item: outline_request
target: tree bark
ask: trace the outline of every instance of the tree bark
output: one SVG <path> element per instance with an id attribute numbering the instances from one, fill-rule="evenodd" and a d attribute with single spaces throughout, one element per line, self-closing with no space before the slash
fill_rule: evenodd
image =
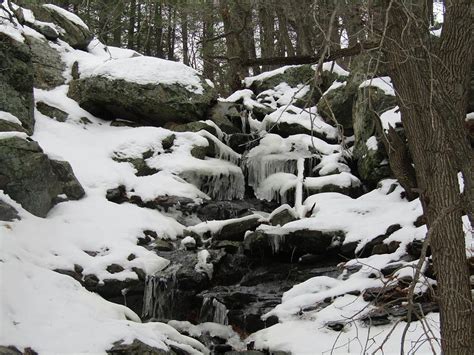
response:
<path id="1" fill-rule="evenodd" d="M 205 5 L 205 10 L 203 14 L 203 22 L 202 47 L 203 69 L 203 73 L 204 77 L 210 79 L 212 82 L 214 79 L 214 66 L 215 64 L 212 58 L 214 55 L 214 41 L 208 40 L 214 37 L 214 24 L 213 13 L 214 9 L 213 0 L 206 0 Z"/>
<path id="2" fill-rule="evenodd" d="M 416 175 L 428 229 L 433 227 L 431 239 L 432 256 L 438 284 L 437 297 L 440 308 L 442 347 L 444 354 L 474 354 L 472 335 L 472 300 L 462 221 L 463 201 L 459 189 L 457 173 L 467 166 L 460 162 L 461 158 L 469 160 L 473 152 L 466 153 L 464 128 L 459 127 L 466 114 L 466 102 L 465 77 L 469 77 L 470 69 L 467 65 L 459 63 L 471 49 L 471 40 L 468 36 L 459 34 L 455 37 L 443 33 L 439 46 L 432 44 L 427 23 L 429 18 L 420 3 L 415 2 L 408 6 L 400 0 L 390 1 L 386 37 L 383 47 L 388 61 L 388 69 L 396 90 L 403 123 L 416 170 Z M 471 33 L 470 0 L 447 4 L 451 9 L 447 12 L 443 32 L 456 32 L 468 29 L 467 33 Z M 454 141 L 462 137 L 459 142 Z"/>
<path id="3" fill-rule="evenodd" d="M 127 40 L 128 38 L 127 44 L 127 48 L 132 49 L 136 48 L 135 47 L 135 43 L 134 39 L 135 35 L 136 15 L 136 0 L 130 0 L 129 15 L 129 20 L 128 33 Z"/>

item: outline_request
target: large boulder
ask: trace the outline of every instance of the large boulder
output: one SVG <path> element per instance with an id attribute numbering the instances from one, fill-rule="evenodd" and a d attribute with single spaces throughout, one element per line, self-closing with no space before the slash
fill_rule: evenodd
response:
<path id="1" fill-rule="evenodd" d="M 212 87 L 198 75 L 196 71 L 182 64 L 157 58 L 140 56 L 140 57 L 121 59 L 109 61 L 100 66 L 90 73 L 84 74 L 78 79 L 71 82 L 68 95 L 78 102 L 80 106 L 95 115 L 107 119 L 119 118 L 150 125 L 162 126 L 169 122 L 184 123 L 205 119 L 211 104 L 215 99 L 215 93 Z"/>
<path id="2" fill-rule="evenodd" d="M 45 217 L 48 212 L 55 203 L 59 201 L 58 196 L 64 194 L 70 199 L 79 199 L 84 195 L 84 191 L 75 177 L 69 164 L 65 162 L 54 162 L 47 157 L 37 143 L 18 136 L 13 136 L 9 138 L 0 139 L 0 189 L 5 191 L 10 197 L 22 205 L 25 209 L 34 214 L 41 217 Z"/>
<path id="3" fill-rule="evenodd" d="M 30 48 L 25 44 L 20 42 L 5 34 L 0 32 L 0 111 L 8 112 L 19 119 L 27 133 L 32 134 L 34 127 L 34 110 L 33 87 L 33 69 Z M 6 128 L 6 132 L 13 129 Z M 4 127 L 7 124 L 1 123 Z"/>
<path id="4" fill-rule="evenodd" d="M 38 38 L 30 36 L 25 36 L 28 44 L 31 50 L 34 75 L 34 87 L 48 90 L 65 83 L 65 79 L 62 75 L 65 69 L 65 65 L 62 61 L 59 53 L 50 46 L 46 40 L 42 40 Z"/>
<path id="5" fill-rule="evenodd" d="M 64 9 L 51 4 L 48 4 L 40 6 L 31 6 L 30 8 L 33 12 L 35 19 L 43 22 L 52 23 L 58 27 L 57 30 L 60 38 L 76 49 L 86 50 L 93 37 L 92 33 L 84 22 L 80 18 Z M 50 29 L 51 35 L 47 36 L 51 38 L 53 32 Z M 32 24 L 35 27 L 36 22 Z M 43 29 L 42 32 L 46 32 Z"/>
<path id="6" fill-rule="evenodd" d="M 336 230 L 332 231 L 323 231 L 303 229 L 282 233 L 276 233 L 264 230 L 258 230 L 246 236 L 243 245 L 246 254 L 252 257 L 261 257 L 278 258 L 287 261 L 297 261 L 298 258 L 306 254 L 325 255 L 330 250 L 341 244 L 345 238 L 345 232 Z"/>

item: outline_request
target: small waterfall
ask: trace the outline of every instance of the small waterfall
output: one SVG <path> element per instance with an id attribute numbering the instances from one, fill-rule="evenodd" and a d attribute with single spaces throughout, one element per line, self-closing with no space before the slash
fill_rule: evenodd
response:
<path id="1" fill-rule="evenodd" d="M 145 282 L 144 299 L 143 305 L 142 318 L 145 319 L 153 319 L 151 318 L 162 320 L 171 319 L 174 313 L 176 284 L 176 272 L 179 268 L 179 264 L 174 266 L 170 266 L 166 276 L 147 275 Z"/>
<path id="2" fill-rule="evenodd" d="M 228 311 L 225 305 L 215 298 L 213 297 L 204 297 L 202 305 L 200 312 L 200 322 L 212 322 L 225 325 L 228 325 L 228 316 L 227 318 Z"/>

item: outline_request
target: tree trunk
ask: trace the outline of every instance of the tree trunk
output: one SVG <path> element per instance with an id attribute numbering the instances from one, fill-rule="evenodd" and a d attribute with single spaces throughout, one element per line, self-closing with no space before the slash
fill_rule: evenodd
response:
<path id="1" fill-rule="evenodd" d="M 212 58 L 214 55 L 214 41 L 209 41 L 214 35 L 214 24 L 213 13 L 214 9 L 213 0 L 206 0 L 205 6 L 206 6 L 203 16 L 202 54 L 203 62 L 203 76 L 214 82 L 214 66 L 215 64 Z"/>
<path id="2" fill-rule="evenodd" d="M 415 166 L 418 185 L 428 228 L 431 232 L 431 250 L 438 284 L 437 295 L 440 308 L 442 347 L 444 354 L 474 354 L 472 338 L 472 303 L 465 243 L 461 217 L 463 206 L 457 178 L 458 171 L 464 168 L 472 172 L 472 165 L 468 168 L 461 161 L 461 157 L 472 164 L 472 150 L 468 153 L 464 145 L 466 141 L 464 129 L 459 127 L 466 114 L 467 91 L 465 77 L 469 77 L 470 65 L 460 63 L 471 50 L 470 28 L 472 24 L 468 0 L 449 4 L 442 35 L 439 46 L 430 42 L 426 12 L 417 2 L 408 6 L 400 0 L 391 1 L 385 42 L 383 46 L 388 62 L 388 69 L 398 96 L 402 119 Z M 451 38 L 451 33 L 465 30 L 467 35 L 458 34 Z"/>
<path id="3" fill-rule="evenodd" d="M 155 4 L 154 19 L 155 37 L 155 55 L 159 58 L 164 58 L 163 47 L 163 27 L 162 12 L 162 8 L 161 1 L 157 1 Z"/>
<path id="4" fill-rule="evenodd" d="M 187 2 L 186 0 L 182 0 L 181 5 L 181 23 L 182 39 L 183 61 L 184 65 L 189 65 L 189 59 L 188 38 L 188 25 Z"/>
<path id="5" fill-rule="evenodd" d="M 117 0 L 117 3 L 115 7 L 112 16 L 113 16 L 112 27 L 113 25 L 112 32 L 112 40 L 111 44 L 114 46 L 119 47 L 122 45 L 122 33 L 123 29 L 122 22 L 122 18 L 124 10 L 124 1 L 122 0 Z"/>
<path id="6" fill-rule="evenodd" d="M 275 31 L 274 26 L 275 20 L 274 15 L 272 9 L 269 9 L 265 2 L 260 1 L 259 5 L 258 14 L 259 15 L 260 39 L 261 57 L 266 58 L 274 56 L 274 43 Z M 263 66 L 263 71 L 267 71 L 273 69 L 269 66 Z"/>
<path id="7" fill-rule="evenodd" d="M 284 10 L 277 3 L 276 10 L 278 21 L 279 31 L 280 40 L 279 38 L 280 46 L 284 50 L 277 54 L 280 56 L 285 56 L 285 53 L 289 57 L 295 56 L 295 50 L 289 34 L 288 24 L 288 20 L 284 13 Z"/>
<path id="8" fill-rule="evenodd" d="M 127 40 L 128 38 L 127 44 L 127 48 L 132 49 L 136 48 L 135 47 L 134 42 L 135 31 L 136 17 L 136 0 L 130 0 L 129 15 L 129 20 L 128 33 Z"/>

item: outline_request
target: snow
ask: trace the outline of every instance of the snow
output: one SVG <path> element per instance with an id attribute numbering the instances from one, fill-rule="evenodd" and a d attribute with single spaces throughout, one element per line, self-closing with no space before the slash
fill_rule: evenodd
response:
<path id="1" fill-rule="evenodd" d="M 319 312 L 318 315 L 341 314 L 341 318 L 348 322 L 344 331 L 338 332 L 325 328 L 322 323 L 309 320 L 294 320 L 278 324 L 255 333 L 247 340 L 255 342 L 255 347 L 261 349 L 268 349 L 272 351 L 286 351 L 296 355 L 321 354 L 354 354 L 373 353 L 382 345 L 385 354 L 395 354 L 400 352 L 400 341 L 406 322 L 401 322 L 396 325 L 393 332 L 383 345 L 382 344 L 393 326 L 393 324 L 375 327 L 368 327 L 346 318 L 355 315 L 358 309 L 362 308 L 366 305 L 354 296 L 345 296 L 337 300 L 337 305 Z M 411 322 L 404 345 L 405 351 L 418 354 L 432 354 L 430 343 L 434 346 L 436 353 L 441 353 L 440 344 L 434 339 L 425 335 L 420 321 Z M 439 339 L 439 315 L 430 313 L 426 317 L 426 322 L 433 331 L 435 336 Z M 352 312 L 341 312 L 341 306 L 345 306 L 343 310 L 351 306 Z"/>
<path id="2" fill-rule="evenodd" d="M 184 86 L 187 90 L 197 94 L 203 94 L 204 90 L 198 72 L 191 68 L 181 63 L 171 61 L 153 57 L 141 56 L 137 57 L 116 59 L 108 61 L 88 73 L 84 73 L 84 77 L 99 76 L 115 80 L 122 79 L 126 81 L 144 85 L 149 84 L 154 84 L 173 85 L 175 84 Z"/>
<path id="3" fill-rule="evenodd" d="M 208 276 L 209 280 L 211 280 L 213 275 L 213 271 L 214 269 L 213 264 L 209 262 L 211 258 L 211 256 L 208 250 L 204 249 L 204 250 L 199 251 L 197 255 L 197 263 L 195 266 L 195 271 L 198 272 L 204 273 Z"/>
<path id="4" fill-rule="evenodd" d="M 366 142 L 366 147 L 370 150 L 377 151 L 378 149 L 378 142 L 376 137 L 374 136 L 372 136 L 368 138 Z"/>
<path id="5" fill-rule="evenodd" d="M 272 89 L 265 90 L 258 95 L 257 98 L 259 101 L 269 105 L 271 108 L 275 109 L 280 106 L 288 105 L 292 103 L 296 100 L 304 98 L 304 96 L 310 92 L 310 86 L 308 85 L 300 84 L 293 88 L 286 83 L 282 82 Z"/>
<path id="6" fill-rule="evenodd" d="M 204 333 L 212 337 L 217 337 L 222 339 L 226 339 L 228 344 L 232 346 L 234 349 L 241 350 L 245 350 L 245 346 L 241 340 L 238 334 L 233 330 L 231 326 L 210 322 L 206 322 L 195 325 L 187 321 L 180 321 L 172 320 L 167 323 L 182 333 L 186 333 L 193 337 L 201 337 Z"/>
<path id="7" fill-rule="evenodd" d="M 184 238 L 183 238 L 181 242 L 181 247 L 184 248 L 191 246 L 195 247 L 196 245 L 196 241 L 193 237 L 189 236 L 188 236 Z"/>
<path id="8" fill-rule="evenodd" d="M 380 119 L 382 124 L 383 129 L 387 131 L 388 130 L 390 126 L 394 128 L 400 125 L 401 123 L 401 116 L 398 105 L 395 107 L 384 112 L 380 115 Z"/>
<path id="9" fill-rule="evenodd" d="M 49 9 L 57 13 L 71 22 L 87 30 L 89 29 L 87 25 L 83 22 L 81 18 L 80 18 L 76 15 L 58 6 L 51 4 L 46 4 L 42 6 Z"/>
<path id="10" fill-rule="evenodd" d="M 324 92 L 322 96 L 326 95 L 329 92 L 336 89 L 341 87 L 345 87 L 347 84 L 347 82 L 343 81 L 345 82 L 334 81 L 328 89 Z"/>
<path id="11" fill-rule="evenodd" d="M 329 62 L 327 62 L 323 63 L 322 68 L 323 71 L 328 71 L 336 73 L 337 75 L 346 77 L 350 75 L 350 73 L 335 62 L 331 61 Z M 314 66 L 312 67 L 314 70 L 316 69 L 316 65 L 312 65 Z"/>
<path id="12" fill-rule="evenodd" d="M 2 120 L 16 124 L 20 126 L 22 126 L 22 124 L 20 120 L 15 116 L 8 112 L 2 111 L 0 109 L 0 120 Z"/>
<path id="13" fill-rule="evenodd" d="M 219 220 L 205 221 L 196 225 L 187 228 L 187 230 L 195 233 L 202 236 L 205 235 L 210 234 L 211 236 L 215 235 L 220 232 L 225 225 L 245 221 L 249 219 L 254 219 L 256 215 L 261 216 L 258 214 L 254 214 L 252 215 L 246 216 L 238 218 L 223 220 Z"/>
<path id="14" fill-rule="evenodd" d="M 22 43 L 24 42 L 24 38 L 22 35 L 23 31 L 21 25 L 17 21 L 13 15 L 13 25 L 9 20 L 10 16 L 12 16 L 12 11 L 9 7 L 7 2 L 0 10 L 0 32 L 5 34 L 15 40 Z"/>
<path id="15" fill-rule="evenodd" d="M 309 177 L 305 178 L 304 185 L 305 188 L 318 189 L 322 188 L 325 186 L 331 185 L 343 188 L 357 187 L 361 185 L 360 180 L 356 177 L 348 172 L 340 172 L 342 173 L 325 176 L 315 177 Z"/>
<path id="16" fill-rule="evenodd" d="M 265 117 L 262 123 L 268 132 L 271 132 L 273 126 L 282 123 L 301 125 L 309 131 L 313 130 L 313 131 L 321 134 L 330 139 L 336 139 L 338 136 L 338 132 L 336 128 L 326 123 L 318 113 L 316 107 L 311 107 L 307 109 L 303 109 L 290 105 L 288 106 L 280 107 Z"/>
<path id="17" fill-rule="evenodd" d="M 15 137 L 26 139 L 28 138 L 28 135 L 26 133 L 13 131 L 11 132 L 0 132 L 0 140 L 3 139 L 7 139 Z"/>
<path id="18" fill-rule="evenodd" d="M 246 108 L 251 110 L 256 107 L 262 108 L 266 108 L 266 106 L 260 103 L 253 99 L 254 95 L 253 91 L 249 89 L 244 89 L 235 92 L 225 99 L 220 99 L 220 101 L 225 102 L 239 102 L 241 101 Z"/>
<path id="19" fill-rule="evenodd" d="M 290 65 L 288 66 L 284 66 L 271 71 L 264 72 L 258 75 L 250 77 L 246 77 L 243 81 L 244 85 L 248 88 L 256 82 L 261 82 L 273 77 L 277 75 L 283 74 L 287 69 L 299 67 L 298 65 Z M 326 71 L 330 71 L 335 73 L 341 76 L 348 76 L 349 72 L 345 70 L 336 63 L 332 62 L 327 62 L 323 64 L 322 70 Z M 312 68 L 314 70 L 316 69 L 317 65 L 313 65 Z"/>
<path id="20" fill-rule="evenodd" d="M 373 87 L 377 88 L 381 90 L 387 95 L 391 96 L 395 96 L 395 93 L 390 77 L 386 76 L 382 77 L 378 77 L 369 79 L 360 84 L 359 88 L 372 87 Z"/>
<path id="21" fill-rule="evenodd" d="M 323 174 L 333 172 L 336 168 L 340 167 L 339 171 L 345 171 L 349 168 L 341 162 L 341 146 L 329 144 L 318 138 L 303 134 L 290 136 L 287 138 L 283 138 L 275 134 L 268 133 L 260 140 L 260 144 L 249 151 L 245 157 L 245 163 L 248 174 L 248 184 L 253 187 L 257 187 L 258 193 L 262 198 L 267 199 L 278 191 L 286 191 L 292 187 L 292 176 L 297 175 L 297 168 L 296 161 L 300 158 L 315 159 L 318 154 L 334 157 L 323 160 L 318 164 L 317 169 Z M 291 175 L 281 175 L 270 180 L 264 180 L 276 173 L 287 173 Z M 285 176 L 290 179 L 286 182 L 284 180 Z"/>
<path id="22" fill-rule="evenodd" d="M 389 226 L 399 224 L 402 228 L 393 234 L 399 240 L 405 242 L 413 239 L 414 235 L 424 235 L 425 227 L 415 227 L 413 223 L 422 213 L 422 208 L 419 200 L 408 202 L 400 197 L 402 188 L 397 185 L 394 191 L 387 194 L 395 180 L 387 179 L 382 181 L 380 187 L 355 199 L 339 193 L 321 193 L 308 197 L 304 203 L 308 209 L 313 211 L 311 218 L 288 223 L 280 229 L 285 232 L 301 229 L 307 229 L 324 231 L 341 230 L 347 233 L 344 243 L 355 242 L 360 242 L 358 249 L 361 249 L 364 244 L 377 236 L 384 234 Z M 345 175 L 338 174 L 351 182 L 354 177 L 349 174 Z M 318 178 L 306 178 L 306 184 L 311 179 L 322 179 Z"/>
<path id="23" fill-rule="evenodd" d="M 268 201 L 275 200 L 281 203 L 287 203 L 289 199 L 288 193 L 294 188 L 295 188 L 298 182 L 298 179 L 296 175 L 290 173 L 278 172 L 270 175 L 258 185 L 255 194 L 259 199 L 267 200 Z"/>
<path id="24" fill-rule="evenodd" d="M 267 80 L 268 79 L 274 76 L 281 74 L 283 74 L 287 69 L 297 67 L 296 65 L 292 65 L 288 66 L 284 66 L 271 71 L 264 72 L 258 75 L 250 77 L 246 77 L 243 81 L 243 82 L 246 87 L 251 87 L 254 82 Z"/>

